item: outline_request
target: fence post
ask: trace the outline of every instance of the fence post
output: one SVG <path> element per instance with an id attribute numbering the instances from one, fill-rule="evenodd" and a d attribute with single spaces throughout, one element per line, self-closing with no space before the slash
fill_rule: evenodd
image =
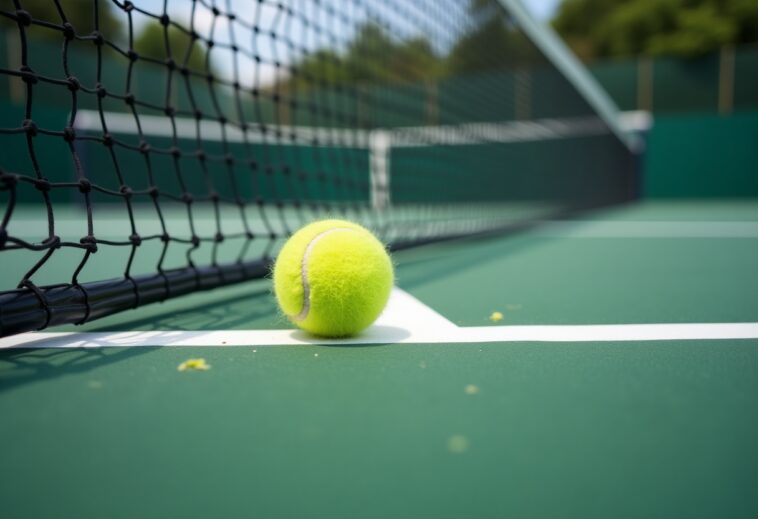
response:
<path id="1" fill-rule="evenodd" d="M 637 98 L 638 110 L 652 112 L 653 108 L 653 59 L 648 56 L 640 56 L 638 60 L 638 71 Z"/>
<path id="2" fill-rule="evenodd" d="M 20 56 L 19 39 L 16 31 L 10 30 L 4 31 L 0 30 L 0 34 L 3 34 L 6 45 L 6 64 L 9 69 L 14 70 L 19 70 L 21 65 Z M 23 82 L 19 80 L 13 75 L 8 75 L 7 79 L 9 90 L 11 100 L 17 103 L 22 103 L 25 98 L 25 91 Z"/>
<path id="3" fill-rule="evenodd" d="M 531 74 L 529 69 L 518 69 L 514 76 L 515 81 L 514 90 L 514 114 L 516 120 L 528 120 L 531 116 Z"/>
<path id="4" fill-rule="evenodd" d="M 438 118 L 438 84 L 437 80 L 431 79 L 424 82 L 426 93 L 426 106 L 425 108 L 427 124 L 432 125 L 437 124 Z"/>
<path id="5" fill-rule="evenodd" d="M 735 55 L 734 46 L 726 45 L 721 48 L 719 60 L 718 97 L 718 109 L 720 114 L 727 115 L 733 111 L 734 90 L 735 76 Z"/>

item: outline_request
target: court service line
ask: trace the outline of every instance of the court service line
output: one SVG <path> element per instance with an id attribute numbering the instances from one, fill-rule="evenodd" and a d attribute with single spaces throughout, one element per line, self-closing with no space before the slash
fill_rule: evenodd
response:
<path id="1" fill-rule="evenodd" d="M 534 233 L 549 237 L 572 238 L 715 238 L 758 238 L 758 221 L 657 221 L 567 220 L 565 221 L 545 221 L 545 225 L 536 228 Z"/>
<path id="2" fill-rule="evenodd" d="M 191 331 L 172 330 L 113 332 L 33 332 L 0 338 L 0 349 L 17 348 L 88 348 L 111 347 L 190 346 L 276 346 L 314 344 L 335 345 L 384 344 L 404 343 L 408 344 L 522 342 L 605 342 L 758 339 L 758 323 L 696 323 L 589 325 L 531 325 L 459 327 L 404 291 L 395 288 L 387 308 L 375 325 L 358 337 L 340 340 L 314 338 L 297 330 L 225 330 Z"/>

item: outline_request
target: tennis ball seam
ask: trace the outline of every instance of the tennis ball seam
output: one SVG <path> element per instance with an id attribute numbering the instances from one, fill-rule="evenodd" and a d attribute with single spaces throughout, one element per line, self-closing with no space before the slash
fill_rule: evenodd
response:
<path id="1" fill-rule="evenodd" d="M 358 232 L 354 229 L 343 227 L 339 227 L 326 230 L 313 237 L 306 247 L 301 262 L 301 268 L 300 272 L 303 291 L 303 305 L 301 311 L 296 315 L 291 317 L 296 321 L 303 321 L 307 318 L 310 311 L 311 301 L 310 295 L 311 289 L 310 283 L 308 277 L 308 260 L 316 244 L 324 237 L 332 233 L 345 231 Z"/>

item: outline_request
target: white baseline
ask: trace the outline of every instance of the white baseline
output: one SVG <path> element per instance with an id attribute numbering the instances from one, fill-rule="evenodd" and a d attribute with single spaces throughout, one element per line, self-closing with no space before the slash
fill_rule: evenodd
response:
<path id="1" fill-rule="evenodd" d="M 135 331 L 121 332 L 33 332 L 0 338 L 0 349 L 17 348 L 72 348 L 182 346 L 275 346 L 313 344 L 345 345 L 410 343 L 417 344 L 444 343 L 573 342 L 597 342 L 758 339 L 758 323 L 691 323 L 657 324 L 583 325 L 531 325 L 459 327 L 402 290 L 395 288 L 387 308 L 375 325 L 357 337 L 339 340 L 314 338 L 298 330 Z"/>

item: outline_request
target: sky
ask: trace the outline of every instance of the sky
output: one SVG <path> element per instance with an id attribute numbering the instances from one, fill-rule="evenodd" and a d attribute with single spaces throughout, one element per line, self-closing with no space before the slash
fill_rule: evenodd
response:
<path id="1" fill-rule="evenodd" d="M 560 2 L 560 0 L 521 0 L 524 4 L 531 12 L 535 18 L 542 20 L 547 21 L 552 17 Z"/>

